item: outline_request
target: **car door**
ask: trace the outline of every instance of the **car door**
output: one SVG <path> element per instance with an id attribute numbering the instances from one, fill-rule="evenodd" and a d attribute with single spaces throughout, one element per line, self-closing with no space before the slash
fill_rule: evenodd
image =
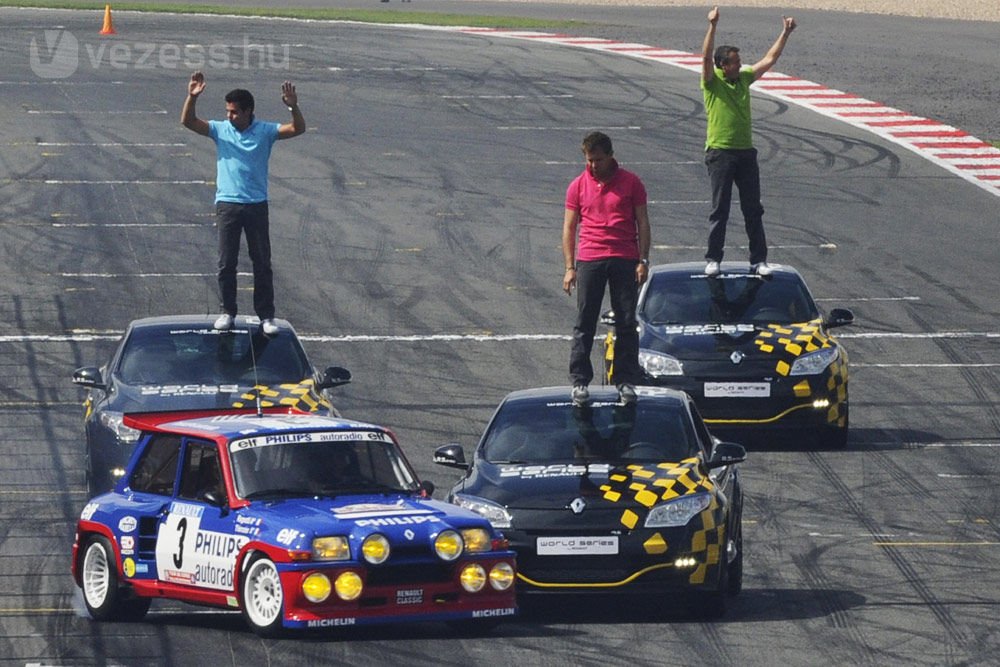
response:
<path id="1" fill-rule="evenodd" d="M 229 512 L 226 487 L 224 482 L 216 443 L 188 437 L 184 442 L 175 495 L 167 505 L 159 521 L 156 542 L 156 572 L 160 580 L 176 584 L 223 591 L 233 591 L 235 563 L 240 550 L 248 542 L 248 537 L 235 534 L 233 514 Z"/>

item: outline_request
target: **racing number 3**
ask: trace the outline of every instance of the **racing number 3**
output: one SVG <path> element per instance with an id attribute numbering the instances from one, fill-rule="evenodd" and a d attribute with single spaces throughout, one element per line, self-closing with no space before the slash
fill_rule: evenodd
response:
<path id="1" fill-rule="evenodd" d="M 184 517 L 179 520 L 177 527 L 178 533 L 178 546 L 177 551 L 173 556 L 173 560 L 174 566 L 178 569 L 182 569 L 183 559 L 183 546 L 187 528 L 187 518 Z"/>

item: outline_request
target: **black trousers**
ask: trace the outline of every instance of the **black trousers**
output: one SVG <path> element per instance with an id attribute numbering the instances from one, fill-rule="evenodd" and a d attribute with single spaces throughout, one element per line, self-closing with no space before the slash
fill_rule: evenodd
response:
<path id="1" fill-rule="evenodd" d="M 623 383 L 638 384 L 642 376 L 638 362 L 638 335 L 636 313 L 638 286 L 636 279 L 637 260 L 610 258 L 608 259 L 577 263 L 577 297 L 578 313 L 574 328 L 571 346 L 569 376 L 572 384 L 589 385 L 594 375 L 591 359 L 591 352 L 606 288 L 610 290 L 610 302 L 615 315 L 614 371 L 613 384 Z"/>
<path id="2" fill-rule="evenodd" d="M 722 262 L 724 252 L 726 228 L 730 212 L 733 184 L 738 188 L 741 208 L 749 241 L 749 260 L 751 264 L 765 262 L 767 258 L 767 245 L 762 220 L 764 209 L 761 203 L 760 179 L 756 149 L 710 149 L 706 151 L 705 159 L 712 190 L 712 209 L 709 216 L 710 227 L 706 260 Z"/>
<path id="3" fill-rule="evenodd" d="M 219 246 L 218 281 L 222 311 L 234 316 L 238 313 L 237 298 L 237 273 L 241 236 L 246 235 L 248 252 L 253 268 L 253 300 L 255 313 L 261 320 L 273 318 L 275 311 L 269 228 L 268 205 L 267 201 L 249 204 L 221 202 L 216 202 L 216 213 Z"/>

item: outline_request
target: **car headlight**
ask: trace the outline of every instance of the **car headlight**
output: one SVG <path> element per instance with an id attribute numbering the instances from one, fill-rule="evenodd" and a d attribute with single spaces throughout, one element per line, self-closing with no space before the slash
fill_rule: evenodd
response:
<path id="1" fill-rule="evenodd" d="M 449 529 L 441 532 L 434 541 L 434 548 L 436 553 L 442 560 L 449 561 L 454 561 L 462 554 L 464 546 L 461 536 L 454 530 Z"/>
<path id="2" fill-rule="evenodd" d="M 692 519 L 711 505 L 711 496 L 706 493 L 700 493 L 688 496 L 684 496 L 659 504 L 651 509 L 643 525 L 648 528 L 659 528 L 684 526 Z"/>
<path id="3" fill-rule="evenodd" d="M 350 556 L 349 543 L 347 537 L 341 536 L 335 536 L 333 537 L 320 537 L 313 540 L 312 545 L 313 557 L 317 560 L 349 560 Z"/>
<path id="4" fill-rule="evenodd" d="M 496 590 L 501 591 L 509 589 L 514 583 L 515 577 L 514 568 L 509 563 L 503 562 L 499 562 L 490 570 L 489 577 L 491 586 Z"/>
<path id="5" fill-rule="evenodd" d="M 838 358 L 839 354 L 839 348 L 835 346 L 828 348 L 824 348 L 804 355 L 798 358 L 793 364 L 790 371 L 790 375 L 794 376 L 799 375 L 814 375 L 820 373 Z"/>
<path id="6" fill-rule="evenodd" d="M 683 368 L 681 362 L 672 356 L 646 349 L 640 349 L 639 354 L 639 364 L 647 374 L 653 377 L 672 376 L 683 375 Z"/>
<path id="7" fill-rule="evenodd" d="M 322 573 L 314 572 L 306 576 L 302 581 L 301 588 L 304 596 L 310 601 L 314 603 L 323 603 L 330 595 L 332 590 L 332 586 L 328 577 Z"/>
<path id="8" fill-rule="evenodd" d="M 464 529 L 460 532 L 465 545 L 465 549 L 472 553 L 486 552 L 491 550 L 492 546 L 492 540 L 488 531 L 482 528 L 473 528 L 469 529 Z"/>
<path id="9" fill-rule="evenodd" d="M 375 565 L 385 562 L 389 557 L 391 551 L 390 544 L 387 538 L 383 535 L 375 533 L 369 536 L 363 541 L 361 549 L 364 559 L 368 562 Z"/>
<path id="10" fill-rule="evenodd" d="M 452 500 L 453 503 L 464 508 L 472 511 L 482 516 L 488 520 L 494 528 L 501 529 L 512 527 L 512 519 L 510 514 L 503 506 L 488 500 L 473 496 L 461 494 L 455 494 Z"/>
<path id="11" fill-rule="evenodd" d="M 123 424 L 123 413 L 114 411 L 106 411 L 101 413 L 99 418 L 101 425 L 112 432 L 118 439 L 121 443 L 133 444 L 137 442 L 142 432 Z"/>

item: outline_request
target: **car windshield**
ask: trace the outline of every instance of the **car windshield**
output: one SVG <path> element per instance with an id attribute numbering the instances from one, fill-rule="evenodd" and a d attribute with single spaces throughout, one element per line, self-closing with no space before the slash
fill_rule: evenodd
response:
<path id="1" fill-rule="evenodd" d="M 290 442 L 283 442 L 280 434 L 261 439 L 265 442 L 246 445 L 246 441 L 236 441 L 231 446 L 231 461 L 237 495 L 247 499 L 273 499 L 312 496 L 335 497 L 341 495 L 375 493 L 409 493 L 418 489 L 415 476 L 392 442 L 369 440 L 360 436 L 355 440 L 336 439 L 304 442 L 295 437 L 286 438 Z M 342 439 L 346 435 L 339 431 L 331 436 Z"/>
<path id="2" fill-rule="evenodd" d="M 606 402 L 595 402 L 585 407 L 576 407 L 569 403 L 515 402 L 504 405 L 493 419 L 485 437 L 482 452 L 487 460 L 494 463 L 540 463 L 574 461 L 641 461 L 676 462 L 697 455 L 698 446 L 689 415 L 681 404 L 645 401 L 629 405 Z"/>
<path id="3" fill-rule="evenodd" d="M 729 324 L 742 323 L 765 324 L 786 324 L 809 321 L 819 317 L 819 313 L 803 282 L 793 274 L 776 274 L 767 278 L 742 274 L 726 274 L 716 277 L 707 277 L 702 274 L 667 272 L 654 275 L 640 305 L 640 318 L 653 325 L 684 324 Z"/>
<path id="4" fill-rule="evenodd" d="M 118 367 L 119 376 L 126 384 L 237 384 L 241 385 L 298 383 L 312 374 L 301 345 L 291 333 L 270 337 L 241 328 L 220 332 L 206 327 L 174 329 L 164 328 L 142 328 L 134 330 L 127 341 Z"/>

